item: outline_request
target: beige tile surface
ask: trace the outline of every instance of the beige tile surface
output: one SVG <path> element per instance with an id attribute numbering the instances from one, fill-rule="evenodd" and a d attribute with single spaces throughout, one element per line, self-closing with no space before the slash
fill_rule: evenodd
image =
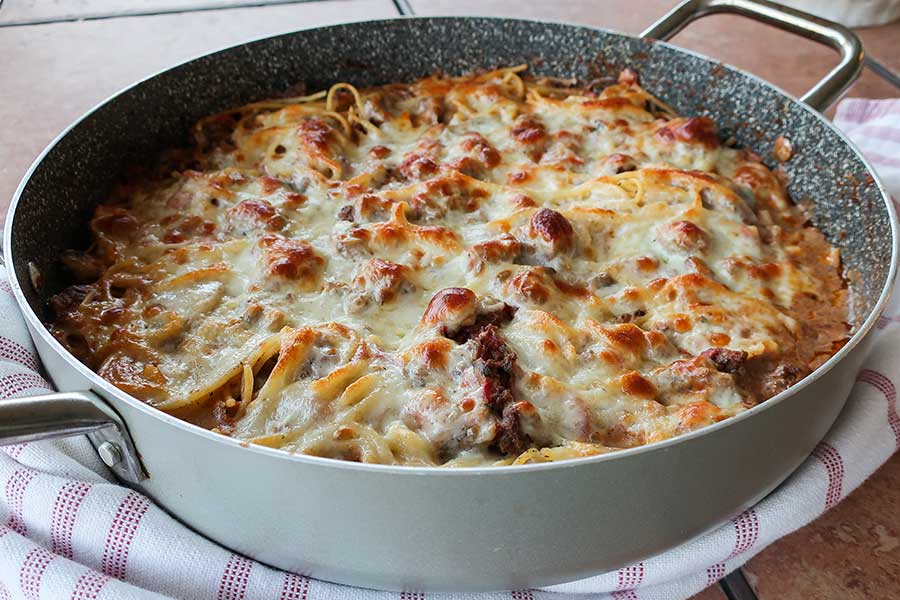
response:
<path id="1" fill-rule="evenodd" d="M 396 15 L 396 10 L 390 0 L 344 0 L 346 1 L 247 8 L 12 27 L 0 29 L 0 122 L 7 124 L 0 132 L 0 215 L 5 215 L 6 207 L 18 182 L 38 153 L 66 126 L 95 104 L 122 88 L 157 71 L 203 53 L 255 38 L 287 31 L 330 23 Z"/>
<path id="2" fill-rule="evenodd" d="M 89 19 L 117 15 L 129 15 L 168 12 L 177 12 L 259 4 L 263 1 L 268 4 L 283 2 L 312 1 L 310 0 L 126 0 L 6 0 L 0 7 L 0 25 L 10 25 L 48 21 L 79 19 Z"/>
<path id="3" fill-rule="evenodd" d="M 839 600 L 900 599 L 900 455 L 895 455 L 863 485 L 828 513 L 808 526 L 780 540 L 749 562 L 743 570 L 760 600 Z"/>

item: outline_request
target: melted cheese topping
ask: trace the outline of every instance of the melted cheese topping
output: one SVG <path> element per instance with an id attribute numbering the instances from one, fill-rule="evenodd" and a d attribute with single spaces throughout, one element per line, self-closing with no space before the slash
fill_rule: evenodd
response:
<path id="1" fill-rule="evenodd" d="M 680 118 L 640 88 L 632 71 L 600 93 L 555 80 L 524 81 L 514 68 L 457 78 L 439 76 L 360 91 L 344 83 L 312 96 L 260 102 L 202 120 L 196 127 L 194 150 L 175 152 L 157 168 L 122 185 L 110 203 L 98 207 L 91 224 L 95 242 L 87 252 L 67 252 L 62 258 L 78 282 L 54 298 L 54 333 L 81 359 L 116 386 L 158 408 L 241 440 L 302 453 L 367 462 L 427 465 L 511 464 L 582 456 L 658 441 L 735 415 L 796 382 L 833 353 L 847 337 L 846 294 L 837 253 L 788 200 L 782 182 L 751 152 L 722 146 L 709 118 Z"/>

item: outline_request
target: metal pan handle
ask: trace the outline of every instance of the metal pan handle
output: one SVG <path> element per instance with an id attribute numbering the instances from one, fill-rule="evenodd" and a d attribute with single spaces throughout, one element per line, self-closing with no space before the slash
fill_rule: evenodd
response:
<path id="1" fill-rule="evenodd" d="M 136 449 L 124 423 L 116 413 L 91 391 L 65 392 L 35 396 L 0 400 L 0 445 L 5 445 L 84 434 L 90 438 L 104 463 L 112 469 L 120 479 L 133 483 L 138 483 L 147 477 L 138 457 Z"/>
<path id="2" fill-rule="evenodd" d="M 864 57 L 862 44 L 854 32 L 844 26 L 788 7 L 775 4 L 766 0 L 686 0 L 677 6 L 642 33 L 641 37 L 663 40 L 669 39 L 694 20 L 711 14 L 724 13 L 738 14 L 818 42 L 836 49 L 841 55 L 840 63 L 799 100 L 821 112 L 828 108 L 858 77 L 862 69 Z"/>

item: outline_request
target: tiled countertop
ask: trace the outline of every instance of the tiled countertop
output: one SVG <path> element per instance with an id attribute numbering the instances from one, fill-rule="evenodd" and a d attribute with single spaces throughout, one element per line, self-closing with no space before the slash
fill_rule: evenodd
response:
<path id="1" fill-rule="evenodd" d="M 637 33 L 674 4 L 673 0 L 571 0 L 563 3 L 538 0 L 341 0 L 310 2 L 275 0 L 85 0 L 7 0 L 0 10 L 0 120 L 7 125 L 0 130 L 0 214 L 31 161 L 63 128 L 96 103 L 130 83 L 190 57 L 253 38 L 334 22 L 396 16 L 400 7 L 410 7 L 418 14 L 483 14 L 539 18 L 575 22 Z M 769 547 L 746 565 L 743 573 L 760 600 L 848 600 L 868 598 L 900 598 L 900 458 L 898 454 L 840 505 L 815 522 Z M 714 16 L 693 24 L 674 39 L 674 43 L 749 70 L 797 95 L 805 91 L 834 64 L 836 57 L 829 49 L 736 17 Z M 900 71 L 900 23 L 859 31 L 868 52 L 895 72 Z M 867 70 L 849 92 L 852 97 L 897 97 L 900 92 Z M 698 595 L 695 600 L 724 600 L 727 594 L 715 586 Z"/>

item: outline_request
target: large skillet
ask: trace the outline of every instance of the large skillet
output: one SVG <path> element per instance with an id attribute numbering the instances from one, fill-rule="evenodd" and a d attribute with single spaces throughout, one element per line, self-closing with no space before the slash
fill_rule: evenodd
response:
<path id="1" fill-rule="evenodd" d="M 713 528 L 763 498 L 803 461 L 838 416 L 865 353 L 866 337 L 887 298 L 896 267 L 897 233 L 892 208 L 877 178 L 856 149 L 819 114 L 859 73 L 862 50 L 856 37 L 842 27 L 763 2 L 692 0 L 672 11 L 643 36 L 665 39 L 698 15 L 724 11 L 746 14 L 831 45 L 842 51 L 841 63 L 800 102 L 753 76 L 668 45 L 598 29 L 510 19 L 430 18 L 374 21 L 307 30 L 251 42 L 190 61 L 137 84 L 97 107 L 64 133 L 37 160 L 20 185 L 8 214 L 4 249 L 13 288 L 50 377 L 63 393 L 0 402 L 0 444 L 85 432 L 121 480 L 148 495 L 196 531 L 236 551 L 278 567 L 337 582 L 388 589 L 477 590 L 539 586 L 584 577 L 648 557 Z M 448 469 L 360 465 L 245 445 L 168 416 L 117 390 L 70 356 L 42 325 L 46 299 L 63 285 L 56 259 L 62 249 L 86 244 L 86 220 L 127 163 L 146 160 L 163 147 L 184 143 L 191 123 L 203 116 L 277 93 L 300 81 L 317 90 L 339 80 L 364 85 L 410 79 L 442 69 L 452 72 L 529 62 L 536 73 L 592 78 L 613 75 L 626 65 L 638 69 L 643 85 L 685 114 L 712 116 L 727 136 L 761 152 L 773 167 L 771 149 L 777 136 L 787 136 L 798 153 L 784 167 L 793 199 L 811 206 L 815 222 L 841 250 L 858 297 L 854 338 L 829 361 L 797 385 L 738 417 L 673 440 L 602 456 L 520 467 Z M 39 271 L 43 283 L 36 289 L 29 279 Z"/>

